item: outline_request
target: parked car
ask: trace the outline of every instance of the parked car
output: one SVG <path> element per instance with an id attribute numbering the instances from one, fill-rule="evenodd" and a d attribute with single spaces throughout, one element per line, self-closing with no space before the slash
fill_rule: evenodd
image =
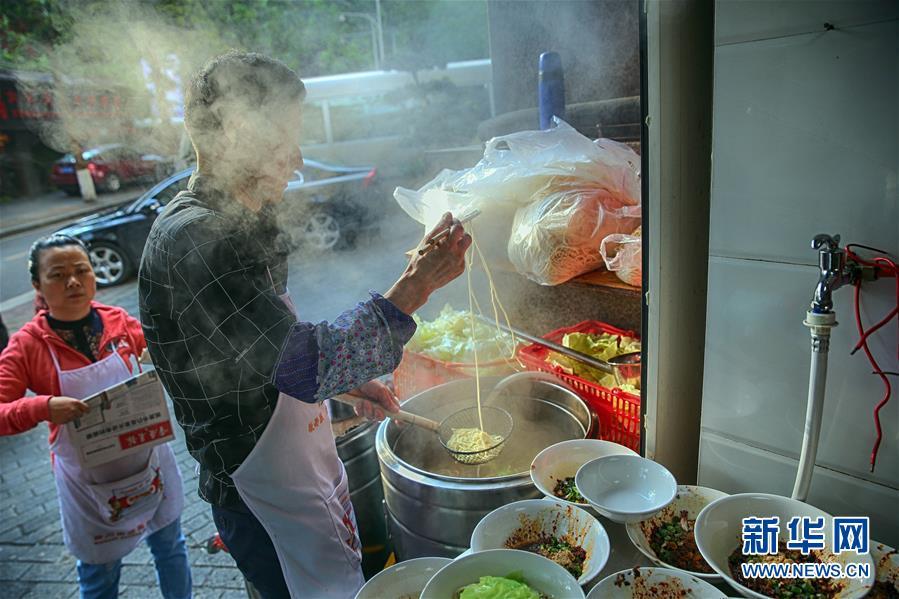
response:
<path id="1" fill-rule="evenodd" d="M 106 144 L 83 152 L 82 156 L 92 177 L 95 187 L 100 191 L 116 192 L 129 183 L 144 181 L 159 181 L 172 172 L 172 161 L 156 154 L 144 153 L 123 144 Z M 76 195 L 80 193 L 75 171 L 76 160 L 72 154 L 66 154 L 52 165 L 51 178 L 52 183 L 69 195 Z"/>
<path id="2" fill-rule="evenodd" d="M 346 167 L 327 164 L 306 159 L 304 166 L 289 183 L 284 192 L 284 199 L 278 207 L 278 220 L 282 230 L 287 234 L 293 249 L 302 247 L 311 251 L 320 252 L 353 245 L 359 232 L 370 227 L 373 219 L 368 218 L 375 195 L 376 169 L 371 167 Z M 133 201 L 83 218 L 62 228 L 57 232 L 77 237 L 87 244 L 99 287 L 105 287 L 119 284 L 134 276 L 152 223 L 169 201 L 185 188 L 193 171 L 192 166 L 165 179 Z"/>

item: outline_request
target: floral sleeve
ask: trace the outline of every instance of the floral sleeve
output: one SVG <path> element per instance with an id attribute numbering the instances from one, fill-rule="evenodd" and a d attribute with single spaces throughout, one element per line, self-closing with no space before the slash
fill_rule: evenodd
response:
<path id="1" fill-rule="evenodd" d="M 281 392 L 307 402 L 320 401 L 355 388 L 368 381 L 393 371 L 402 359 L 403 348 L 416 330 L 413 319 L 396 308 L 390 301 L 375 293 L 371 293 L 372 298 L 343 313 L 332 323 L 295 323 L 284 345 L 273 382 Z"/>

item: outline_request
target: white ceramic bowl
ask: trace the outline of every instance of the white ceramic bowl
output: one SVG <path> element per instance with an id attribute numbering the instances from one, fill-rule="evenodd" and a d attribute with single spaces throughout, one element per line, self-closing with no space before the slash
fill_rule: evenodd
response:
<path id="1" fill-rule="evenodd" d="M 619 455 L 599 458 L 586 463 L 576 473 L 576 484 L 580 492 L 600 514 L 616 522 L 637 522 L 662 509 L 674 499 L 677 491 L 677 484 L 673 476 L 666 468 L 651 460 L 638 456 Z"/>
<path id="2" fill-rule="evenodd" d="M 523 528 L 537 536 L 546 535 L 558 537 L 569 537 L 572 543 L 580 546 L 588 553 L 582 575 L 577 579 L 580 585 L 584 585 L 591 581 L 601 572 L 607 561 L 611 550 L 609 538 L 606 531 L 597 519 L 584 510 L 560 502 L 547 499 L 534 499 L 515 502 L 501 507 L 486 515 L 475 528 L 471 537 L 471 548 L 473 552 L 506 548 L 505 542 L 517 531 Z"/>
<path id="3" fill-rule="evenodd" d="M 642 567 L 620 571 L 601 580 L 590 592 L 586 599 L 672 599 L 685 596 L 694 599 L 723 599 L 727 596 L 710 584 L 682 571 L 663 568 Z"/>
<path id="4" fill-rule="evenodd" d="M 355 599 L 383 599 L 388 597 L 396 599 L 408 596 L 418 598 L 428 581 L 442 568 L 453 561 L 449 558 L 435 557 L 424 557 L 401 562 L 382 571 L 368 581 L 357 594 Z"/>
<path id="5" fill-rule="evenodd" d="M 504 549 L 497 549 L 473 553 L 467 556 L 458 558 L 439 571 L 428 583 L 422 592 L 421 599 L 453 599 L 457 591 L 463 587 L 476 582 L 483 576 L 495 576 L 504 577 L 514 573 L 521 573 L 528 585 L 536 591 L 554 599 L 584 599 L 584 594 L 574 577 L 561 566 L 539 555 L 523 551 Z"/>
<path id="6" fill-rule="evenodd" d="M 608 441 L 592 439 L 579 439 L 561 442 L 550 446 L 539 453 L 534 459 L 531 466 L 531 477 L 535 485 L 546 497 L 577 507 L 590 507 L 587 503 L 581 504 L 564 500 L 555 496 L 553 492 L 557 481 L 570 477 L 574 477 L 581 466 L 594 459 L 611 455 L 639 455 L 630 449 L 622 445 Z"/>
<path id="7" fill-rule="evenodd" d="M 825 561 L 833 560 L 844 563 L 870 563 L 871 576 L 866 580 L 849 579 L 838 597 L 844 599 L 863 597 L 870 590 L 874 580 L 873 560 L 870 555 L 861 556 L 854 552 L 843 552 L 838 555 L 832 554 L 832 517 L 814 506 L 782 496 L 750 493 L 727 496 L 711 503 L 702 510 L 697 518 L 694 532 L 698 547 L 704 558 L 721 577 L 744 597 L 764 599 L 764 596 L 741 585 L 732 578 L 728 564 L 728 558 L 742 543 L 742 519 L 748 517 L 769 517 L 776 516 L 780 518 L 780 541 L 788 540 L 787 523 L 794 517 L 825 518 L 825 542 L 827 549 L 821 552 Z"/>
<path id="8" fill-rule="evenodd" d="M 686 572 L 691 575 L 714 584 L 722 581 L 721 577 L 714 573 L 704 573 L 681 569 L 661 560 L 652 548 L 650 542 L 652 531 L 663 522 L 670 522 L 673 517 L 679 516 L 682 511 L 686 511 L 688 520 L 695 520 L 702 509 L 711 502 L 728 495 L 718 490 L 698 486 L 682 485 L 677 487 L 677 492 L 673 501 L 663 509 L 644 520 L 627 524 L 626 529 L 630 539 L 637 549 L 656 565 Z"/>

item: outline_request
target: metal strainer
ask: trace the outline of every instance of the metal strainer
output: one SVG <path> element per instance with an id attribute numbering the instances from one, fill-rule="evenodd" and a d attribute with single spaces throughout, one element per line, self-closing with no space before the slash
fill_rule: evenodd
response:
<path id="1" fill-rule="evenodd" d="M 477 406 L 460 410 L 450 415 L 441 421 L 437 431 L 439 440 L 450 455 L 460 463 L 472 465 L 483 464 L 497 457 L 504 447 L 505 442 L 511 435 L 514 423 L 511 415 L 505 409 L 489 406 L 482 406 L 480 419 Z M 461 451 L 450 447 L 449 442 L 455 430 L 462 429 L 481 429 L 481 418 L 483 422 L 483 432 L 491 436 L 491 442 L 482 449 L 471 451 Z"/>

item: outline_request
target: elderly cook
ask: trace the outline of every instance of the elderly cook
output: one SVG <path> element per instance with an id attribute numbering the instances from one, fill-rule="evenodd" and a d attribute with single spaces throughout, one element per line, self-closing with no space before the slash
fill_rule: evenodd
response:
<path id="1" fill-rule="evenodd" d="M 338 457 L 323 400 L 352 389 L 369 399 L 368 415 L 398 410 L 398 403 L 387 387 L 373 379 L 395 369 L 416 326 L 409 315 L 425 303 L 430 294 L 464 272 L 464 255 L 472 240 L 448 214 L 431 234 L 449 228 L 450 234 L 425 256 L 414 256 L 396 283 L 382 295 L 375 293 L 330 323 L 298 322 L 286 290 L 286 252 L 279 250 L 278 233 L 271 211 L 295 170 L 304 164 L 298 144 L 305 88 L 294 72 L 280 62 L 261 55 L 234 52 L 213 59 L 191 81 L 186 94 L 185 125 L 197 155 L 197 168 L 186 190 L 169 203 L 152 228 L 141 262 L 139 281 L 141 318 L 150 352 L 172 400 L 189 449 L 200 464 L 199 494 L 211 504 L 216 526 L 243 574 L 266 597 L 352 597 L 363 583 L 360 544 L 344 468 Z"/>

